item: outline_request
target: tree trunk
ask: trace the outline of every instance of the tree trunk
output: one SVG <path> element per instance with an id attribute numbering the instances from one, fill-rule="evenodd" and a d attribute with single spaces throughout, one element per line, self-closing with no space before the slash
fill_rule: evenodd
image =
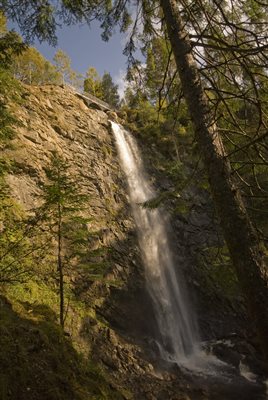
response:
<path id="1" fill-rule="evenodd" d="M 264 263 L 263 255 L 260 249 L 258 237 L 247 214 L 242 198 L 232 176 L 230 164 L 227 158 L 222 141 L 212 114 L 209 107 L 202 85 L 197 65 L 193 57 L 188 33 L 184 31 L 177 0 L 160 0 L 165 20 L 184 94 L 193 123 L 195 127 L 196 135 L 205 164 L 212 193 L 219 216 L 224 234 L 242 291 L 246 300 L 250 316 L 254 322 L 257 331 L 264 356 L 268 359 L 268 298 L 267 269 Z"/>
<path id="2" fill-rule="evenodd" d="M 62 255 L 61 253 L 62 249 L 62 235 L 61 237 L 62 223 L 61 206 L 62 205 L 58 204 L 58 254 L 57 261 L 58 265 L 59 279 L 59 285 L 60 305 L 60 324 L 64 329 L 64 287 L 63 274 Z"/>

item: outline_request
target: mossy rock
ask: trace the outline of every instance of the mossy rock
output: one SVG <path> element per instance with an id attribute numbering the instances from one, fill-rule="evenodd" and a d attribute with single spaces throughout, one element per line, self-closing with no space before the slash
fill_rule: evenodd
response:
<path id="1" fill-rule="evenodd" d="M 66 337 L 61 329 L 54 320 L 44 319 L 43 314 L 47 316 L 53 314 L 53 310 L 45 310 L 46 306 L 30 313 L 28 307 L 21 304 L 21 307 L 14 307 L 5 298 L 1 296 L 0 320 L 0 400 L 93 400 L 109 399 L 119 400 L 125 398 L 107 382 L 100 370 L 79 355 L 74 349 L 70 338 Z M 21 312 L 14 311 L 15 308 Z"/>

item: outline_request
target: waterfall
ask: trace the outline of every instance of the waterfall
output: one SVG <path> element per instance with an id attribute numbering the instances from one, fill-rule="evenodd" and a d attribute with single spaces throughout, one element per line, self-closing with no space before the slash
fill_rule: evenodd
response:
<path id="1" fill-rule="evenodd" d="M 111 122 L 121 164 L 127 178 L 131 206 L 137 229 L 140 248 L 145 270 L 146 283 L 153 305 L 160 335 L 159 346 L 161 357 L 168 361 L 172 361 L 181 364 L 190 359 L 199 352 L 199 336 L 196 322 L 185 293 L 182 274 L 180 274 L 180 265 L 176 264 L 172 252 L 168 233 L 169 229 L 168 220 L 162 210 L 145 208 L 140 205 L 156 196 L 146 176 L 138 147 L 132 135 L 116 123 Z"/>

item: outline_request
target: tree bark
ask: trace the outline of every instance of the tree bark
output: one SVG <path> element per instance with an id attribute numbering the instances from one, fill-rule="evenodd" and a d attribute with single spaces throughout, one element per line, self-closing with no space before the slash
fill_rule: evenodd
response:
<path id="1" fill-rule="evenodd" d="M 243 293 L 246 300 L 250 316 L 255 325 L 264 356 L 268 361 L 268 298 L 267 269 L 265 265 L 257 234 L 249 218 L 239 190 L 232 176 L 230 164 L 227 158 L 221 138 L 212 114 L 209 108 L 208 102 L 203 89 L 198 67 L 193 57 L 190 41 L 187 32 L 184 31 L 177 0 L 160 0 L 165 20 L 184 94 L 191 118 L 194 124 L 198 142 L 206 167 L 209 181 L 215 205 L 219 215 L 224 235 L 236 272 Z"/>

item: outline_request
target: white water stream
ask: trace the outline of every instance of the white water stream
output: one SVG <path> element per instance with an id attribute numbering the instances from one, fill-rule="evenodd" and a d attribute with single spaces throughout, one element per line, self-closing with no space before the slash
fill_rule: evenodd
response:
<path id="1" fill-rule="evenodd" d="M 251 372 L 248 366 L 240 361 L 239 372 L 233 365 L 229 365 L 203 350 L 200 341 L 196 320 L 184 290 L 183 276 L 180 272 L 181 267 L 175 260 L 169 240 L 169 222 L 162 209 L 151 210 L 140 205 L 156 196 L 144 171 L 143 164 L 138 147 L 132 135 L 116 123 L 111 122 L 121 164 L 127 178 L 131 206 L 136 225 L 145 271 L 147 287 L 151 297 L 158 326 L 159 335 L 158 344 L 161 358 L 167 361 L 176 363 L 192 376 L 197 375 L 214 379 L 214 385 L 229 385 L 231 381 L 235 388 L 236 382 L 242 382 L 238 378 L 238 374 L 252 384 L 256 384 L 258 391 L 257 376 Z M 267 381 L 263 383 L 268 386 Z"/>
<path id="2" fill-rule="evenodd" d="M 162 357 L 167 360 L 183 364 L 193 358 L 195 354 L 200 354 L 198 343 L 199 339 L 197 325 L 183 288 L 182 277 L 179 272 L 180 266 L 175 264 L 168 236 L 168 222 L 162 211 L 158 209 L 151 210 L 140 205 L 156 196 L 146 176 L 138 147 L 132 135 L 116 123 L 111 122 L 122 167 L 126 175 L 129 189 L 130 201 L 138 233 L 139 243 L 145 268 L 146 281 L 148 290 L 151 296 L 160 334 L 159 347 Z"/>

